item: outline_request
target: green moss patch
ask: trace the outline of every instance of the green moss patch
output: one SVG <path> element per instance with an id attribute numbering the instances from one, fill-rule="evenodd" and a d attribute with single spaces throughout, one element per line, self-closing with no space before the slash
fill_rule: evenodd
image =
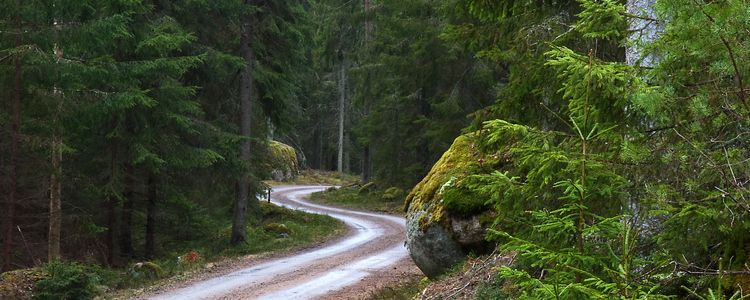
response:
<path id="1" fill-rule="evenodd" d="M 486 198 L 479 196 L 465 187 L 457 186 L 445 190 L 442 194 L 443 204 L 447 210 L 453 213 L 466 216 L 481 212 L 487 209 Z"/>
<path id="2" fill-rule="evenodd" d="M 283 173 L 281 176 L 275 176 L 275 180 L 284 179 L 279 177 L 289 176 L 289 179 L 296 179 L 299 172 L 299 164 L 295 150 L 291 146 L 275 141 L 270 141 L 269 146 L 273 153 L 275 160 L 271 164 L 272 168 Z"/>
<path id="3" fill-rule="evenodd" d="M 430 219 L 420 217 L 420 228 L 423 228 L 423 221 L 435 222 L 447 227 L 448 218 L 444 215 L 444 211 L 465 215 L 478 213 L 487 208 L 485 204 L 486 198 L 473 193 L 467 188 L 461 186 L 461 182 L 469 176 L 483 172 L 492 170 L 496 163 L 498 155 L 489 157 L 480 155 L 474 144 L 477 138 L 474 134 L 466 134 L 455 139 L 451 147 L 447 150 L 421 182 L 414 187 L 405 200 L 405 211 L 409 214 L 417 210 L 427 210 Z"/>

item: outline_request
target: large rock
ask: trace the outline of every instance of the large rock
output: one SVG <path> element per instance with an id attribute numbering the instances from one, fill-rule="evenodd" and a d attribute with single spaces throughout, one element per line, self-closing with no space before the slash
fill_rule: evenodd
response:
<path id="1" fill-rule="evenodd" d="M 486 157 L 479 155 L 474 145 L 475 139 L 474 134 L 459 136 L 450 148 L 433 167 L 429 173 L 407 196 L 405 204 L 407 224 L 406 246 L 414 262 L 427 277 L 434 278 L 442 274 L 453 266 L 466 260 L 470 253 L 485 254 L 494 250 L 495 245 L 485 240 L 486 229 L 493 223 L 495 214 L 487 203 L 488 197 L 476 194 L 465 186 L 468 176 L 497 167 L 499 154 Z"/>
<path id="2" fill-rule="evenodd" d="M 275 141 L 270 141 L 269 145 L 274 155 L 275 161 L 273 161 L 271 165 L 273 169 L 271 172 L 272 179 L 276 181 L 281 181 L 294 180 L 298 178 L 299 170 L 298 162 L 295 150 L 291 146 Z"/>

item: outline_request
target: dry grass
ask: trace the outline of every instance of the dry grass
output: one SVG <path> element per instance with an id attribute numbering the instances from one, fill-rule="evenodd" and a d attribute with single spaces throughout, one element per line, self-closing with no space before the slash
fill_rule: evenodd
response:
<path id="1" fill-rule="evenodd" d="M 427 285 L 415 299 L 424 300 L 453 299 L 457 300 L 492 299 L 496 299 L 496 295 L 489 296 L 488 294 L 493 294 L 506 287 L 500 286 L 491 286 L 498 282 L 497 277 L 498 272 L 494 269 L 501 266 L 508 266 L 512 264 L 515 257 L 514 253 L 509 254 L 494 254 L 467 261 L 461 268 L 451 275 Z"/>

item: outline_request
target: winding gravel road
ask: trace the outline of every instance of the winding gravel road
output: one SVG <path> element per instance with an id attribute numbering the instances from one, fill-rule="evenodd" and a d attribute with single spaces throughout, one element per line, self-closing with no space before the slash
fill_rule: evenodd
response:
<path id="1" fill-rule="evenodd" d="M 292 208 L 310 212 L 326 214 L 345 222 L 349 228 L 349 232 L 343 237 L 315 248 L 298 252 L 288 256 L 259 262 L 236 271 L 182 288 L 169 291 L 159 291 L 141 297 L 149 299 L 322 299 L 332 299 L 334 295 L 341 294 L 344 288 L 363 283 L 369 275 L 382 276 L 384 270 L 392 272 L 407 265 L 413 265 L 404 246 L 405 228 L 405 221 L 402 217 L 352 211 L 313 204 L 303 201 L 301 198 L 313 192 L 328 188 L 317 186 L 291 186 L 287 187 L 275 187 L 271 197 L 271 202 Z"/>

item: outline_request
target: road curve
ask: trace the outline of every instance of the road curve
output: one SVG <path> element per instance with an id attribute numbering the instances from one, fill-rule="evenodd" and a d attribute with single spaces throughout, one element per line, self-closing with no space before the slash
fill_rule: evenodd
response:
<path id="1" fill-rule="evenodd" d="M 404 246 L 405 228 L 405 221 L 402 217 L 352 211 L 313 204 L 303 201 L 301 197 L 326 188 L 317 186 L 290 186 L 288 187 L 275 187 L 271 197 L 271 202 L 292 208 L 310 212 L 326 214 L 345 222 L 350 229 L 346 236 L 320 248 L 302 252 L 295 255 L 257 264 L 237 271 L 161 295 L 148 295 L 148 299 L 170 300 L 175 299 L 304 299 L 325 298 L 325 294 L 353 285 L 378 270 L 389 268 L 408 257 L 408 252 Z"/>

